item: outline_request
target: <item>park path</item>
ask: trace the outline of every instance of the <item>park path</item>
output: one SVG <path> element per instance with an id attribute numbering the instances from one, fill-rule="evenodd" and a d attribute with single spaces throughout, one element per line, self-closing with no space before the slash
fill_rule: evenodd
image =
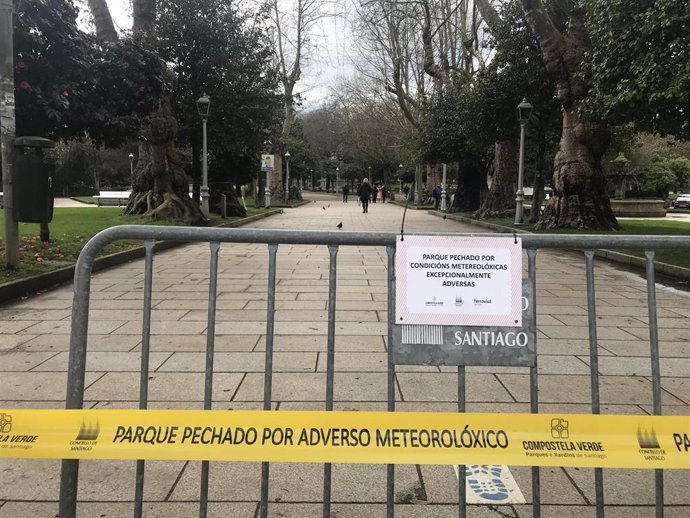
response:
<path id="1" fill-rule="evenodd" d="M 207 245 L 186 245 L 155 256 L 151 351 L 150 408 L 202 408 L 208 260 Z M 328 252 L 325 247 L 281 246 L 279 250 L 275 342 L 274 405 L 280 409 L 324 409 Z M 386 256 L 384 248 L 341 247 L 338 258 L 335 407 L 350 410 L 386 410 Z M 260 409 L 262 400 L 268 254 L 264 245 L 238 244 L 221 247 L 213 407 L 217 409 Z M 584 266 L 581 254 L 540 252 L 538 259 L 538 307 L 540 412 L 590 413 L 589 354 Z M 62 408 L 64 403 L 72 293 L 68 285 L 0 307 L 0 408 Z M 137 408 L 143 261 L 135 261 L 93 275 L 85 408 Z M 645 281 L 640 276 L 597 261 L 597 313 L 602 413 L 647 414 L 652 410 Z M 660 285 L 657 291 L 664 414 L 690 416 L 690 294 Z M 395 204 L 373 204 L 365 215 L 352 195 L 347 205 L 333 194 L 307 193 L 310 203 L 253 223 L 252 227 L 336 231 L 340 222 L 345 230 L 400 232 L 403 209 Z M 57 506 L 59 462 L 0 459 L 0 518 L 54 517 Z M 456 517 L 457 482 L 451 466 L 401 466 L 396 469 L 396 517 Z M 130 517 L 134 488 L 134 462 L 92 461 L 81 463 L 80 516 Z M 148 462 L 145 516 L 175 518 L 196 515 L 200 466 L 195 462 Z M 271 469 L 270 510 L 271 517 L 321 517 L 322 465 L 274 464 Z M 334 516 L 341 518 L 385 517 L 385 466 L 335 465 L 333 475 Z M 468 368 L 468 412 L 529 412 L 529 377 L 525 369 L 511 368 Z M 259 494 L 260 465 L 248 463 L 212 463 L 210 517 L 254 518 Z M 411 367 L 397 370 L 399 411 L 455 411 L 456 377 L 454 369 Z M 548 468 L 542 470 L 543 516 L 594 517 L 593 470 Z M 653 472 L 634 470 L 604 470 L 608 517 L 654 517 Z M 666 471 L 666 518 L 690 516 L 690 471 Z M 410 209 L 406 217 L 405 232 L 479 232 L 477 228 Z M 472 508 L 471 517 L 532 516 L 530 505 Z M 527 502 L 531 501 L 530 468 L 510 468 Z"/>

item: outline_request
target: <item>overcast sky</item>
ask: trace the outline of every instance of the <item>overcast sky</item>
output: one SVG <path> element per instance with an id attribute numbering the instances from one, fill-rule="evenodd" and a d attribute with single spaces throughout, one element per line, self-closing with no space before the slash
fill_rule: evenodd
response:
<path id="1" fill-rule="evenodd" d="M 302 78 L 296 90 L 302 94 L 306 101 L 304 106 L 309 107 L 318 105 L 327 97 L 332 89 L 337 88 L 343 77 L 353 74 L 353 68 L 348 59 L 348 55 L 351 42 L 349 25 L 346 19 L 333 17 L 320 20 L 314 42 L 317 48 L 303 68 Z M 107 0 L 116 29 L 123 31 L 131 30 L 132 25 L 131 16 L 131 0 Z M 85 1 L 80 8 L 86 9 Z"/>

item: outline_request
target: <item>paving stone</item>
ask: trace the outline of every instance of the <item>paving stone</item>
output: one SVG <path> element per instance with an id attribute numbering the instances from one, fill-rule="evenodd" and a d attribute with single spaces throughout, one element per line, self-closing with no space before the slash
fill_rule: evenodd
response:
<path id="1" fill-rule="evenodd" d="M 327 310 L 327 304 L 326 300 L 292 300 L 290 301 L 275 301 L 275 310 L 289 310 L 293 311 L 308 310 Z M 248 302 L 245 309 L 250 310 L 263 310 L 265 315 L 267 308 L 267 301 L 254 300 Z M 340 309 L 348 309 L 346 306 Z M 364 309 L 359 307 L 358 307 L 353 309 Z M 337 308 L 340 308 L 340 304 L 338 304 Z"/>
<path id="2" fill-rule="evenodd" d="M 405 401 L 457 401 L 457 375 L 444 373 L 435 374 L 409 373 L 401 373 L 396 375 Z M 468 401 L 486 401 L 509 402 L 514 400 L 493 375 L 487 374 L 468 374 L 466 381 L 466 392 Z"/>
<path id="3" fill-rule="evenodd" d="M 327 336 L 313 335 L 276 335 L 274 338 L 274 351 L 317 351 L 325 352 L 327 349 Z M 384 342 L 381 336 L 371 335 L 361 335 L 357 336 L 347 335 L 336 335 L 335 340 L 336 352 L 385 352 Z M 265 350 L 265 336 L 263 336 L 255 349 L 258 351 Z"/>
<path id="4" fill-rule="evenodd" d="M 31 309 L 25 308 L 21 309 L 17 308 L 9 308 L 7 309 L 0 309 L 0 321 L 11 321 L 15 320 L 26 321 L 53 320 L 59 320 L 67 318 L 71 316 L 71 311 L 69 308 L 61 309 Z"/>
<path id="5" fill-rule="evenodd" d="M 21 518 L 50 517 L 56 516 L 58 511 L 58 502 L 45 503 L 25 502 L 9 502 L 6 506 L 0 509 L 0 518 Z M 143 502 L 143 515 L 149 518 L 187 518 L 199 513 L 199 505 L 195 503 L 177 502 Z M 132 502 L 124 503 L 100 503 L 85 502 L 77 504 L 77 516 L 111 518 L 119 518 L 132 515 L 134 506 Z M 231 516 L 235 518 L 254 518 L 256 510 L 256 503 L 224 503 L 209 503 L 208 518 L 218 518 Z"/>
<path id="6" fill-rule="evenodd" d="M 554 339 L 588 339 L 589 335 L 589 330 L 588 326 L 552 326 L 547 325 L 543 326 L 538 323 L 538 329 L 549 338 Z M 597 329 L 597 336 L 602 339 L 621 340 L 634 340 L 640 338 L 638 330 L 634 328 L 626 328 L 625 330 L 615 327 L 603 327 Z"/>
<path id="7" fill-rule="evenodd" d="M 56 475 L 59 473 L 61 461 L 52 459 L 24 459 L 0 458 L 0 493 L 3 499 L 14 500 L 42 501 L 47 500 L 57 500 L 59 493 L 59 476 L 45 476 L 51 472 Z"/>
<path id="8" fill-rule="evenodd" d="M 86 354 L 86 370 L 104 372 L 108 371 L 135 372 L 139 372 L 141 368 L 141 355 L 139 352 L 91 351 Z M 61 352 L 32 370 L 35 372 L 44 371 L 68 371 L 69 352 Z M 150 371 L 155 371 L 170 355 L 170 353 L 156 353 L 150 353 L 149 364 Z"/>
<path id="9" fill-rule="evenodd" d="M 646 357 L 650 357 L 650 347 L 649 340 L 628 341 L 608 340 L 599 340 L 598 343 L 607 350 L 616 355 L 620 356 L 637 357 L 641 356 Z M 661 341 L 659 344 L 659 353 L 661 357 L 685 358 L 690 357 L 690 341 Z"/>
<path id="10" fill-rule="evenodd" d="M 214 355 L 214 372 L 264 372 L 265 362 L 265 352 L 219 352 Z M 273 361 L 274 372 L 314 372 L 317 360 L 317 353 L 294 352 L 274 352 Z M 206 353 L 186 353 L 176 352 L 158 370 L 162 372 L 205 372 Z"/>
<path id="11" fill-rule="evenodd" d="M 646 376 L 651 376 L 651 359 L 642 357 L 600 357 L 598 364 L 600 373 L 605 375 Z M 690 376 L 690 358 L 661 358 L 660 363 L 661 375 L 678 377 L 683 376 Z M 589 357 L 581 357 L 582 362 L 589 364 Z"/>
<path id="12" fill-rule="evenodd" d="M 87 339 L 87 351 L 130 351 L 141 342 L 141 334 L 137 335 L 89 335 Z M 70 335 L 65 334 L 63 335 L 40 335 L 21 345 L 18 350 L 27 351 L 69 351 L 70 347 Z"/>
<path id="13" fill-rule="evenodd" d="M 205 335 L 154 335 L 150 337 L 150 351 L 173 352 L 205 352 L 207 345 L 207 336 Z M 255 347 L 259 338 L 259 335 L 215 335 L 214 344 L 214 350 L 218 352 L 241 351 L 252 351 Z M 138 346 L 136 350 L 140 350 Z"/>
<path id="14" fill-rule="evenodd" d="M 2 399 L 23 401 L 28 400 L 63 401 L 65 397 L 67 384 L 67 372 L 7 372 L 2 374 Z M 87 386 L 97 380 L 104 373 L 86 372 L 85 382 Z"/>
<path id="15" fill-rule="evenodd" d="M 683 402 L 687 405 L 690 405 L 690 377 L 676 378 L 666 377 L 661 379 L 661 386 L 663 390 L 671 394 Z M 667 404 L 674 404 L 670 402 L 664 402 L 662 393 L 662 403 Z M 639 403 L 643 404 L 647 402 L 641 400 Z M 687 371 L 684 376 L 688 376 Z"/>
<path id="16" fill-rule="evenodd" d="M 0 334 L 0 351 L 10 351 L 14 349 L 18 349 L 21 345 L 31 340 L 38 335 L 32 335 L 26 334 L 22 335 L 8 334 Z"/>
<path id="17" fill-rule="evenodd" d="M 537 342 L 537 348 L 540 360 L 544 355 L 589 355 L 589 342 L 588 338 L 584 339 L 553 339 L 540 337 Z M 599 348 L 599 355 L 611 355 L 611 353 L 605 349 Z M 601 339 L 597 343 L 602 344 Z"/>
<path id="18" fill-rule="evenodd" d="M 151 321 L 151 335 L 175 335 L 198 335 L 204 332 L 207 327 L 206 321 L 201 322 L 185 321 Z M 142 322 L 136 321 L 131 321 L 127 322 L 121 322 L 119 326 L 108 332 L 113 332 L 113 334 L 141 334 L 142 330 Z M 217 325 L 216 331 L 220 334 L 226 334 L 219 332 Z M 239 334 L 250 334 L 248 333 L 236 333 Z"/>
<path id="19" fill-rule="evenodd" d="M 655 479 L 654 470 L 610 469 L 604 469 L 603 473 L 604 487 L 604 500 L 607 505 L 643 505 L 652 506 L 655 502 Z M 690 484 L 690 470 L 664 470 L 664 501 L 666 505 L 690 505 L 690 495 L 688 491 Z M 581 489 L 590 502 L 595 502 L 593 470 L 588 468 L 564 468 L 572 479 Z"/>
<path id="20" fill-rule="evenodd" d="M 38 320 L 11 320 L 7 321 L 0 321 L 0 335 L 17 333 L 21 331 L 25 331 L 26 329 L 40 325 L 42 323 Z M 43 331 L 38 330 L 33 334 L 38 334 Z"/>
<path id="21" fill-rule="evenodd" d="M 56 352 L 0 352 L 0 371 L 28 371 L 56 355 Z"/>
<path id="22" fill-rule="evenodd" d="M 68 320 L 63 320 L 59 321 L 47 321 L 39 322 L 22 331 L 32 334 L 65 334 L 69 335 L 71 331 L 71 322 Z M 109 334 L 126 324 L 126 321 L 93 321 L 89 323 L 89 334 Z"/>
<path id="23" fill-rule="evenodd" d="M 566 375 L 541 375 L 539 379 L 539 401 L 545 403 L 575 402 L 584 403 L 591 403 L 590 384 L 590 376 Z M 651 403 L 652 393 L 651 383 L 645 378 L 639 377 L 635 378 L 619 376 L 599 376 L 601 403 L 622 404 L 640 404 Z M 529 401 L 529 377 L 525 375 L 505 374 L 496 375 L 518 401 Z M 668 394 L 662 394 L 662 404 L 680 404 L 681 401 Z"/>
<path id="24" fill-rule="evenodd" d="M 658 333 L 658 338 L 660 342 L 671 341 L 688 341 L 688 332 L 687 328 L 659 328 Z M 647 328 L 629 329 L 629 332 L 640 339 L 649 339 L 649 332 Z"/>
<path id="25" fill-rule="evenodd" d="M 388 362 L 386 353 L 364 353 L 342 352 L 336 352 L 334 358 L 334 367 L 336 372 L 387 372 Z M 318 371 L 325 372 L 327 368 L 327 355 L 322 353 L 319 357 Z"/>
<path id="26" fill-rule="evenodd" d="M 162 373 L 152 373 L 149 377 L 149 401 L 204 401 L 204 373 Z M 130 400 L 138 400 L 139 394 L 139 374 L 126 372 L 119 373 L 109 372 L 95 383 L 87 386 L 85 397 L 92 400 L 105 400 L 109 401 Z M 242 375 L 234 373 L 216 373 L 213 379 L 213 399 L 219 401 L 230 401 L 242 379 Z"/>
<path id="27" fill-rule="evenodd" d="M 325 401 L 325 390 L 326 384 L 325 375 L 312 373 L 274 373 L 272 380 L 272 400 L 277 401 Z M 248 373 L 244 378 L 234 399 L 236 401 L 263 401 L 264 374 Z"/>

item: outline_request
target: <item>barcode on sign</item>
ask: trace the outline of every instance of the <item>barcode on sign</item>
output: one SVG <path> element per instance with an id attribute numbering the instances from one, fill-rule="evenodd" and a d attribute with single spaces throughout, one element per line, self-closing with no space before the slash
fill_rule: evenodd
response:
<path id="1" fill-rule="evenodd" d="M 436 345 L 443 345 L 443 326 L 437 325 L 402 325 L 402 344 L 417 345 L 421 344 Z"/>

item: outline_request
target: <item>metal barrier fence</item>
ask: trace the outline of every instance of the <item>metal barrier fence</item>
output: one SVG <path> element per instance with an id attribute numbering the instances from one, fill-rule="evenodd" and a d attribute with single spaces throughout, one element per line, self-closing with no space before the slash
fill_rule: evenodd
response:
<path id="1" fill-rule="evenodd" d="M 395 255 L 396 233 L 327 232 L 139 226 L 121 226 L 104 230 L 89 241 L 78 259 L 75 274 L 66 409 L 83 409 L 91 273 L 96 255 L 108 243 L 123 239 L 144 241 L 146 250 L 144 288 L 139 409 L 147 409 L 152 298 L 153 258 L 155 240 L 210 243 L 209 290 L 204 402 L 204 409 L 211 409 L 213 391 L 214 351 L 218 257 L 221 243 L 266 243 L 269 257 L 267 295 L 265 366 L 263 408 L 270 411 L 272 398 L 273 350 L 277 254 L 279 245 L 304 245 L 327 246 L 330 254 L 328 304 L 326 394 L 326 411 L 333 411 L 334 387 L 337 257 L 340 246 L 387 247 L 388 309 L 388 411 L 396 411 L 395 393 L 396 355 L 393 347 L 395 294 Z M 536 295 L 536 257 L 539 249 L 571 249 L 584 251 L 587 293 L 592 414 L 600 414 L 599 378 L 594 271 L 594 249 L 632 249 L 645 250 L 650 349 L 654 415 L 662 415 L 654 263 L 655 249 L 690 249 L 690 237 L 662 236 L 594 236 L 522 234 L 522 245 L 527 254 L 528 276 L 524 283 Z M 62 460 L 59 513 L 60 518 L 76 517 L 79 460 Z M 135 486 L 134 518 L 142 517 L 145 463 L 140 459 L 137 463 Z M 209 484 L 209 462 L 203 460 L 200 484 L 199 517 L 207 517 Z M 259 517 L 266 518 L 268 512 L 269 462 L 262 464 Z M 595 468 L 596 518 L 604 517 L 604 480 L 602 468 Z M 537 364 L 536 359 L 529 367 L 531 413 L 539 413 Z M 331 517 L 331 464 L 324 464 L 323 518 Z M 458 376 L 457 380 L 458 412 L 466 412 L 465 365 L 456 365 Z M 655 470 L 656 518 L 664 517 L 663 470 Z M 541 517 L 539 467 L 532 467 L 533 518 Z M 393 518 L 395 465 L 387 465 L 387 518 Z M 459 466 L 458 511 L 461 518 L 466 517 L 465 466 Z M 422 354 L 415 356 L 407 354 L 403 364 L 429 365 L 431 361 Z M 433 359 L 434 365 L 454 365 L 449 360 Z M 536 322 L 536 304 L 530 304 L 531 317 Z M 486 237 L 486 234 L 461 234 L 466 237 Z M 504 235 L 505 239 L 514 239 L 513 235 Z"/>

